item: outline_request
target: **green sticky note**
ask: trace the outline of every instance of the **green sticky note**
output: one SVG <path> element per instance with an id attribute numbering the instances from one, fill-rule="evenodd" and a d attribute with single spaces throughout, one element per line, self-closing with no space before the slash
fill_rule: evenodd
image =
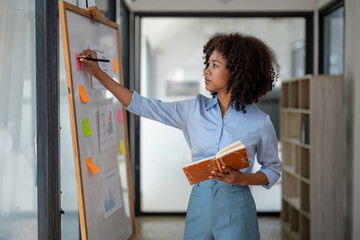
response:
<path id="1" fill-rule="evenodd" d="M 88 118 L 84 118 L 86 119 L 82 119 L 82 123 L 83 133 L 84 136 L 88 136 L 92 134 L 92 133 L 88 120 Z"/>

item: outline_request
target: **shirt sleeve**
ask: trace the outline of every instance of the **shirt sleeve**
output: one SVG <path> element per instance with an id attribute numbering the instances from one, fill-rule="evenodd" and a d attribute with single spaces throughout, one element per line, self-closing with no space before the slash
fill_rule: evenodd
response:
<path id="1" fill-rule="evenodd" d="M 258 147 L 257 155 L 257 159 L 262 168 L 259 171 L 264 173 L 268 179 L 268 184 L 262 186 L 268 190 L 274 185 L 276 181 L 278 181 L 281 175 L 282 168 L 282 164 L 278 156 L 278 147 L 276 133 L 273 125 L 268 115 L 266 118 L 263 129 L 261 133 L 260 141 Z"/>
<path id="2" fill-rule="evenodd" d="M 143 97 L 134 91 L 132 96 L 132 100 L 130 104 L 125 108 L 130 112 L 140 116 L 154 120 L 160 122 L 169 126 L 175 127 L 182 130 L 185 128 L 186 122 L 190 113 L 195 102 L 195 99 L 190 99 L 181 101 L 171 102 L 163 102 L 159 100 L 155 99 L 151 99 Z"/>

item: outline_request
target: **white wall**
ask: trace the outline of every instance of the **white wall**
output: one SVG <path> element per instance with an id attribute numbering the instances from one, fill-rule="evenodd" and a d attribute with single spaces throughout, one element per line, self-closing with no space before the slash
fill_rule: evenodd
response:
<path id="1" fill-rule="evenodd" d="M 333 0 L 317 0 L 317 1 L 316 5 L 318 9 L 320 9 L 325 6 L 331 2 L 333 2 Z"/>
<path id="2" fill-rule="evenodd" d="M 131 10 L 139 12 L 154 11 L 173 11 L 177 12 L 184 11 L 218 11 L 216 12 L 223 11 L 311 11 L 315 9 L 316 0 L 246 0 L 180 0 L 182 1 L 174 0 L 135 0 L 137 1 L 129 0 L 125 0 L 125 1 Z"/>

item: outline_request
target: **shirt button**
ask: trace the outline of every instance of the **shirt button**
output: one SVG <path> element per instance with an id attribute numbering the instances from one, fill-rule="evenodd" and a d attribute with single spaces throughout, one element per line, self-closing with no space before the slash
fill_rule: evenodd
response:
<path id="1" fill-rule="evenodd" d="M 212 184 L 215 185 L 217 184 L 216 180 L 212 180 Z"/>

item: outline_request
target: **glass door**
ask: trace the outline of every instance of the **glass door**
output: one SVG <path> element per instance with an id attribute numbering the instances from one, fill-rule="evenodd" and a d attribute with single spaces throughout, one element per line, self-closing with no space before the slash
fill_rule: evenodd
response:
<path id="1" fill-rule="evenodd" d="M 333 6 L 320 12 L 320 30 L 320 61 L 319 72 L 324 74 L 339 75 L 343 74 L 344 70 L 344 6 L 340 3 Z"/>
<path id="2" fill-rule="evenodd" d="M 263 40 L 276 52 L 281 67 L 280 80 L 292 77 L 296 73 L 305 73 L 305 45 L 305 19 L 301 17 L 253 18 L 246 18 L 232 17 L 228 18 L 186 17 L 142 17 L 141 22 L 140 40 L 141 58 L 141 82 L 141 95 L 166 101 L 172 101 L 195 97 L 197 93 L 210 97 L 209 93 L 205 90 L 203 78 L 203 59 L 202 49 L 209 37 L 218 32 L 237 32 L 254 35 Z M 185 213 L 191 188 L 181 168 L 191 162 L 190 150 L 186 143 L 181 131 L 141 117 L 140 127 L 140 211 L 146 213 Z M 281 184 L 279 181 L 270 192 L 259 186 L 251 187 L 259 211 L 279 212 L 281 208 Z M 279 125 L 279 98 L 280 86 L 278 83 L 273 91 L 257 105 L 270 115 L 277 130 Z M 296 60 L 296 64 L 291 63 Z"/>

